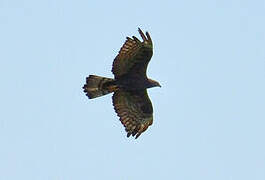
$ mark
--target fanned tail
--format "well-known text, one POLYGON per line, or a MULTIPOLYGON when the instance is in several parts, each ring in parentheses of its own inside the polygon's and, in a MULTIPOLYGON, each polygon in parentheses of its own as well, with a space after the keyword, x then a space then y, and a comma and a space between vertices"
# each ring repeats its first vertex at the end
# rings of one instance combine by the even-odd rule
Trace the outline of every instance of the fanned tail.
POLYGON ((90 99, 102 96, 110 93, 115 91, 117 88, 117 87, 114 82, 114 79, 103 77, 98 76, 94 75, 88 75, 90 76, 86 78, 86 83, 83 87, 84 91, 88 97, 90 99))

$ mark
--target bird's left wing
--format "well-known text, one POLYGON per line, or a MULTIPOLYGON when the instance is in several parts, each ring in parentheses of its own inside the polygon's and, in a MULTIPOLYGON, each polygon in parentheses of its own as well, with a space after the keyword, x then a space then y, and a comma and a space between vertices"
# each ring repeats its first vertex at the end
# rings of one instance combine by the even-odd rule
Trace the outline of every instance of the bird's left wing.
POLYGON ((130 91, 119 90, 114 93, 113 98, 113 102, 114 108, 116 112, 120 118, 121 123, 123 124, 127 133, 127 138, 131 135, 136 137, 134 138, 138 138, 141 134, 143 132, 152 124, 153 120, 153 111, 152 104, 149 98, 146 90, 130 91))
POLYGON ((143 40, 143 42, 134 36, 132 38, 128 37, 126 41, 121 48, 119 52, 119 53, 114 60, 112 68, 112 71, 116 79, 117 79, 122 76, 128 74, 133 76, 138 75, 142 77, 146 77, 146 72, 147 66, 152 56, 153 52, 153 47, 151 38, 148 32, 146 32, 146 36, 140 28, 138 30, 143 40))

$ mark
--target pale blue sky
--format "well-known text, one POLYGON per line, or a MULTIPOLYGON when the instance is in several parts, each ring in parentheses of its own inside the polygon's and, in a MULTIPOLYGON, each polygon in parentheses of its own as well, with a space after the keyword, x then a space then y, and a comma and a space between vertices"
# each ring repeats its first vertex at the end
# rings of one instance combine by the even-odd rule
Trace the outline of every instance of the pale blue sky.
POLYGON ((227 0, 149 1, 137 0, 131 1, 47 0, 43 1, 29 0, 0 0, 0 80, 1 84, 0 105, 0 180, 139 180, 143 179, 162 180, 265 180, 265 174, 265 16, 265 0, 227 0), (111 70, 112 62, 127 36, 138 35, 137 27, 150 33, 154 43, 154 54, 148 69, 149 77, 160 82, 163 88, 153 88, 148 91, 154 107, 154 124, 138 139, 128 138, 112 107, 111 95, 89 101, 82 91, 86 76, 90 74, 112 77, 111 70))

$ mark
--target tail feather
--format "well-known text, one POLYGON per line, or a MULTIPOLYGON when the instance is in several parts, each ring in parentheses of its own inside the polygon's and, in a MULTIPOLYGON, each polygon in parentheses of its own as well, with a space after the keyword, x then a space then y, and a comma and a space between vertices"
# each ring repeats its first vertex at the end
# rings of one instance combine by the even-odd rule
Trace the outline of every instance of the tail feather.
POLYGON ((115 91, 116 87, 114 83, 114 79, 102 77, 94 75, 90 75, 90 76, 86 78, 86 83, 83 87, 84 91, 88 97, 90 99, 105 95, 115 91))

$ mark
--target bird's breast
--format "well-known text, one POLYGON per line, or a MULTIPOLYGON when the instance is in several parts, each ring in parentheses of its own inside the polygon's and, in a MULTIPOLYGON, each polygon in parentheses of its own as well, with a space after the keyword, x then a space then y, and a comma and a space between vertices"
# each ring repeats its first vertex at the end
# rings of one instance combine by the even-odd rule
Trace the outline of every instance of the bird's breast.
POLYGON ((137 90, 144 89, 148 88, 148 81, 146 79, 134 78, 126 78, 118 80, 117 81, 117 85, 121 88, 125 89, 126 90, 137 90))

